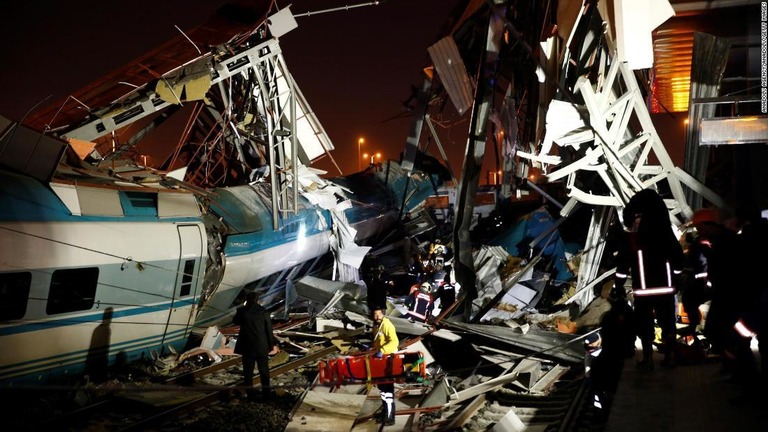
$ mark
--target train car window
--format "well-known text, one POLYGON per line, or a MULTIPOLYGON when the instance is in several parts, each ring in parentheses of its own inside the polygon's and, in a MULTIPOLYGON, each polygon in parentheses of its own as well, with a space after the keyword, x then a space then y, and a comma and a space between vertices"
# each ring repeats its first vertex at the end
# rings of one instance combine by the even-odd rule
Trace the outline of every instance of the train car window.
POLYGON ((29 294, 31 282, 31 272, 16 272, 14 273, 6 273, 0 274, 0 322, 12 320, 21 319, 25 315, 29 294))
POLYGON ((91 309, 94 303, 99 271, 96 267, 87 268, 58 270, 54 271, 52 276, 50 290, 46 310, 48 315, 91 309))
POLYGON ((180 296, 186 296, 190 294, 193 279, 193 275, 195 264, 195 260, 194 259, 185 261, 184 270, 180 291, 180 296))

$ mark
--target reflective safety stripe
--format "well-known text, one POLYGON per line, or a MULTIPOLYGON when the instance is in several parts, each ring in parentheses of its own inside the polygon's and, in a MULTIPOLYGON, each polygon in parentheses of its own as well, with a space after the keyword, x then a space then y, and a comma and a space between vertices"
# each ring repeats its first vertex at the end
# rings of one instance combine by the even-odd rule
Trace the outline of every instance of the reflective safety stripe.
POLYGON ((408 312, 411 316, 412 315, 421 319, 426 319, 426 315, 418 313, 419 312, 414 311, 410 311, 408 312))
POLYGON ((640 279, 640 285, 643 289, 644 288, 646 287, 645 274, 644 262, 642 249, 637 251, 638 257, 638 263, 640 279))
POLYGON ((667 275, 667 284, 668 286, 672 286, 672 272, 671 267, 669 261, 668 261, 665 263, 667 275))
POLYGON ((615 275, 617 278, 621 278, 625 279, 629 276, 628 275, 624 273, 616 272, 615 275))
MULTIPOLYGON (((660 288, 654 288, 648 289, 647 287, 644 258, 642 250, 638 250, 637 253, 638 271, 640 278, 640 285, 639 289, 654 291, 644 294, 639 295, 651 295, 662 294, 675 291, 673 288, 667 288, 672 286, 672 275, 673 271, 669 262, 670 261, 665 261, 666 277, 668 287, 660 288), (658 290, 667 290, 669 291, 658 292, 658 290)), ((681 270, 674 270, 674 274, 680 274, 681 270)))
POLYGON ((660 287, 658 288, 654 288, 638 289, 633 291, 635 296, 651 296, 656 295, 669 294, 674 292, 674 288, 670 287, 660 287))
POLYGON ((703 272, 695 274, 695 279, 700 279, 708 277, 708 273, 706 272, 703 272))
POLYGON ((753 337, 757 334, 754 332, 744 324, 742 320, 739 320, 733 327, 741 336, 747 338, 751 338, 753 337))

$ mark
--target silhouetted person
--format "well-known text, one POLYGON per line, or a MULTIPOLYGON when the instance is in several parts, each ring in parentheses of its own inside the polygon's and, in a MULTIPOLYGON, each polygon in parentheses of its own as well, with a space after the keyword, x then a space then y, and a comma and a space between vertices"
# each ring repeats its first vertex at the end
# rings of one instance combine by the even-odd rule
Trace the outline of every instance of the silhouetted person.
POLYGON ((633 312, 631 307, 624 296, 610 296, 606 298, 611 304, 611 308, 603 315, 600 325, 598 350, 590 344, 595 338, 586 338, 585 343, 591 362, 591 368, 589 372, 592 380, 591 387, 593 395, 596 408, 600 408, 599 415, 607 415, 610 405, 617 390, 624 364, 626 358, 634 356, 635 348, 635 327, 633 323, 633 312))
POLYGON ((686 244, 683 270, 680 280, 681 301, 688 317, 688 325, 678 332, 682 335, 695 337, 698 327, 702 321, 702 315, 699 307, 707 301, 711 293, 708 278, 708 263, 707 258, 709 243, 699 235, 688 233, 686 237, 686 244))
POLYGON ((377 308, 386 309, 387 282, 385 270, 383 265, 379 265, 372 273, 366 282, 367 286, 367 305, 371 311, 377 308))
POLYGON ((707 264, 706 281, 711 290, 711 298, 709 310, 707 314, 704 333, 711 345, 713 353, 724 354, 724 367, 729 370, 733 365, 727 360, 735 351, 735 344, 738 340, 733 326, 737 320, 738 303, 744 300, 739 294, 738 279, 738 258, 736 240, 736 234, 720 223, 717 209, 705 208, 697 211, 694 215, 692 222, 696 228, 707 264))
MULTIPOLYGON (((266 309, 259 303, 257 294, 251 291, 247 295, 245 304, 237 309, 233 322, 241 327, 235 347, 234 352, 241 355, 244 375, 244 382, 247 387, 253 387, 253 379, 254 365, 258 366, 260 380, 262 388, 262 394, 265 398, 273 394, 270 386, 269 365, 269 355, 276 354, 279 350, 273 335, 270 315, 266 309)), ((249 397, 256 396, 251 389, 247 391, 249 397)))
POLYGON ((107 377, 109 349, 111 342, 111 323, 113 315, 113 307, 108 307, 104 310, 102 322, 94 329, 91 340, 85 366, 85 374, 89 376, 90 380, 96 382, 103 381, 107 377))
POLYGON ((737 279, 733 286, 738 288, 736 295, 740 298, 736 303, 737 322, 734 326, 738 335, 735 344, 736 368, 748 390, 762 395, 768 382, 768 281, 762 271, 768 260, 768 220, 762 218, 758 207, 750 203, 739 209, 736 214, 742 222, 737 226, 736 245, 738 269, 735 271, 737 279), (758 367, 750 346, 753 335, 757 337, 760 359, 759 379, 756 379, 758 375, 758 367))
POLYGON ((674 346, 676 341, 675 280, 682 270, 683 258, 683 250, 673 231, 667 207, 659 194, 651 189, 644 189, 632 196, 623 211, 624 225, 630 230, 621 237, 618 249, 615 284, 619 292, 623 291, 624 284, 631 273, 634 302, 634 319, 637 333, 642 345, 642 357, 637 366, 646 369, 652 369, 653 341, 655 337, 654 317, 661 329, 664 358, 662 365, 672 367, 674 346))

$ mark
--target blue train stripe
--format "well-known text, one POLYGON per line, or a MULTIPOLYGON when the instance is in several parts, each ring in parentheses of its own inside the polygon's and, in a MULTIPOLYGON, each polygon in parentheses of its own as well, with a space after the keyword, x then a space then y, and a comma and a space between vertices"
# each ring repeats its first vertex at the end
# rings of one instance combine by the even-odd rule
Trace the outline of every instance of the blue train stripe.
MULTIPOLYGON (((50 328, 63 327, 88 323, 98 323, 103 320, 104 310, 99 310, 86 315, 72 316, 20 324, 10 324, 0 327, 0 337, 10 335, 30 332, 42 330, 50 328)), ((198 303, 198 298, 187 298, 149 306, 134 307, 123 309, 118 309, 113 312, 112 321, 121 318, 157 312, 168 311, 172 304, 174 308, 183 308, 198 303)), ((118 326, 121 323, 113 323, 118 326)))
MULTIPOLYGON (((88 358, 89 350, 86 349, 33 360, 0 367, 0 379, 10 376, 26 375, 39 370, 47 370, 51 364, 61 362, 60 366, 71 365, 83 362, 88 358)), ((127 348, 131 348, 127 353, 139 354, 146 350, 160 347, 159 343, 163 342, 163 346, 186 343, 187 335, 186 329, 185 330, 173 331, 167 333, 165 339, 159 334, 122 342, 110 345, 109 351, 114 353, 109 356, 113 357, 127 348)))

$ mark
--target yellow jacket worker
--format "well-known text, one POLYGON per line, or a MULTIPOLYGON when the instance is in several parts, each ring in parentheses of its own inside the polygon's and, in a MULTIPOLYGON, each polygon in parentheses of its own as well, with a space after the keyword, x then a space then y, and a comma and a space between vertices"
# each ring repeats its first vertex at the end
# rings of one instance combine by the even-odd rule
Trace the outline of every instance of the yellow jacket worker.
MULTIPOLYGON (((382 308, 374 308, 372 312, 372 318, 374 322, 373 331, 373 345, 376 357, 380 358, 387 354, 391 354, 397 351, 399 346, 399 340, 394 326, 390 320, 384 316, 382 308)), ((393 425, 395 421, 394 382, 377 384, 382 401, 382 411, 380 416, 376 421, 387 425, 393 425)))

